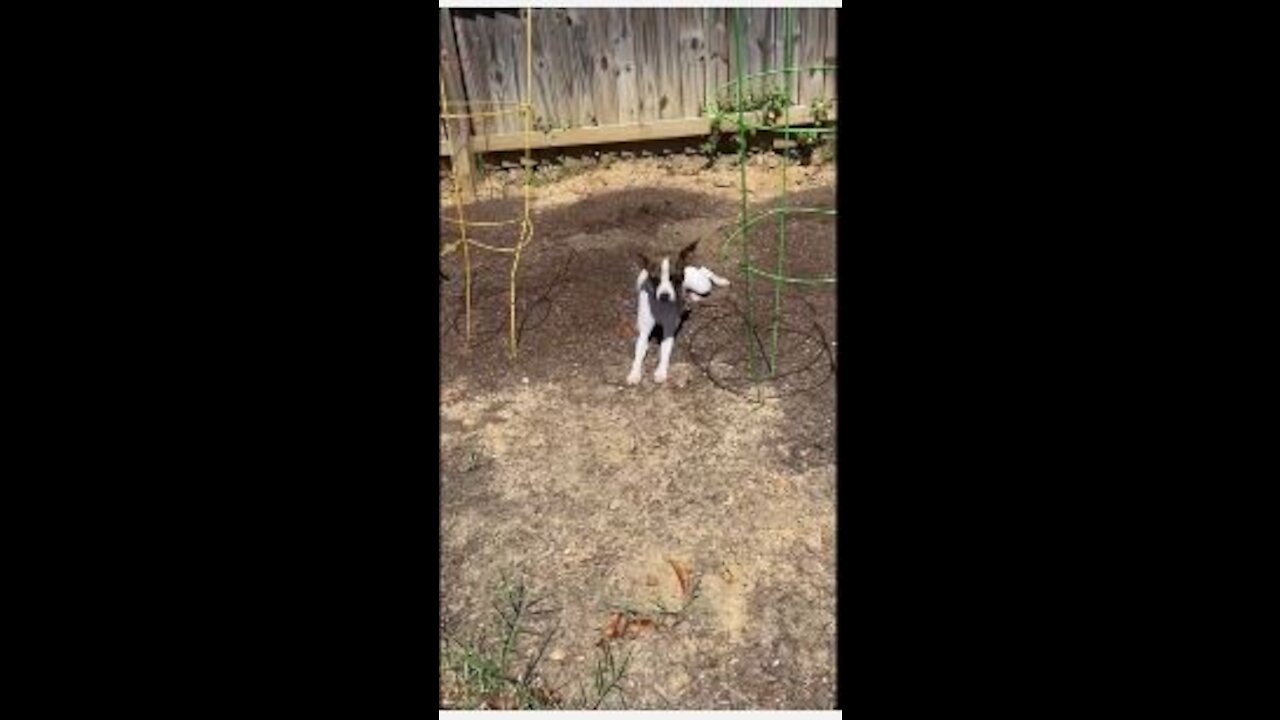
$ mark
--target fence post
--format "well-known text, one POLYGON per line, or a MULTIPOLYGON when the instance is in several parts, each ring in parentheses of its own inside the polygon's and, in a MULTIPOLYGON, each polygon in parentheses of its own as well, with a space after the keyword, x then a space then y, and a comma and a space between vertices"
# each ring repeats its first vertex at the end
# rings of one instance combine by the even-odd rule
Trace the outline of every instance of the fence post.
POLYGON ((451 12, 446 9, 440 9, 439 24, 442 79, 442 91, 446 96, 442 98, 443 110, 446 114, 462 116, 445 119, 444 126, 450 143, 451 159, 454 181, 458 186, 463 202, 474 200, 475 192, 471 146, 470 109, 461 74, 461 69, 451 12))

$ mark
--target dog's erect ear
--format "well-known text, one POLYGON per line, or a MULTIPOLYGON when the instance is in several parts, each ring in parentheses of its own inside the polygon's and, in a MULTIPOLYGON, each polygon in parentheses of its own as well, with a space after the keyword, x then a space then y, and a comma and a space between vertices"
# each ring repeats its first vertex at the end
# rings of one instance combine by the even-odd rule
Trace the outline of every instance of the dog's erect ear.
POLYGON ((688 258, 691 257, 700 240, 695 240, 695 241, 680 251, 678 256, 680 265, 683 266, 688 264, 688 258))

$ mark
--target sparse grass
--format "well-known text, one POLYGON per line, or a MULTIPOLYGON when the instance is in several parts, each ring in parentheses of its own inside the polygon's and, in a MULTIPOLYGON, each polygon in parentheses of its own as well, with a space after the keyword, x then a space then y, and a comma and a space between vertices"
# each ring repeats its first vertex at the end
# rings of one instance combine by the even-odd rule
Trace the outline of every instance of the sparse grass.
POLYGON ((594 669, 593 676, 593 682, 594 700, 589 700, 584 692, 581 697, 580 707, 584 709, 599 709, 609 696, 616 691, 624 709, 626 708, 626 697, 620 684, 630 664, 632 653, 628 653, 622 659, 621 663, 616 662, 610 642, 600 643, 601 656, 594 669))
POLYGON ((556 611, 539 606, 543 598, 533 598, 524 579, 510 580, 504 577, 493 605, 498 632, 496 637, 481 636, 463 640, 442 632, 439 672, 441 709, 599 709, 611 695, 617 694, 625 707, 621 683, 632 659, 629 652, 619 660, 608 642, 599 644, 600 655, 592 672, 590 692, 580 685, 577 698, 567 703, 558 689, 550 687, 540 671, 540 665, 559 629, 558 621, 547 627, 537 620, 556 611), (528 659, 520 662, 522 648, 533 651, 523 653, 528 659), (532 638, 532 643, 520 643, 523 637, 532 638))
POLYGON ((480 637, 464 641, 443 633, 440 669, 441 707, 469 709, 541 709, 558 707, 557 694, 543 683, 538 667, 555 635, 557 626, 542 630, 535 628, 536 620, 552 611, 537 608, 542 599, 532 597, 523 578, 512 581, 504 577, 494 607, 499 633, 497 638, 480 637), (517 661, 521 637, 526 635, 535 637, 534 651, 522 667, 517 661))

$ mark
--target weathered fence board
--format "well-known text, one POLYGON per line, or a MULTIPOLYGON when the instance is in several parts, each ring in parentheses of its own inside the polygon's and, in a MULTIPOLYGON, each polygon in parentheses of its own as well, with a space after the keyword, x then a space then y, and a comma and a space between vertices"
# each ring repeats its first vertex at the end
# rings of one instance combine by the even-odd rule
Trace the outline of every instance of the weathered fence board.
MULTIPOLYGON (((837 43, 837 28, 835 10, 830 10, 831 20, 824 26, 825 34, 825 43, 824 66, 836 66, 838 62, 837 43)), ((824 98, 829 99, 837 98, 836 71, 823 71, 824 81, 824 98)))
MULTIPOLYGON (((741 11, 743 20, 742 41, 746 45, 747 66, 746 73, 751 74, 761 73, 766 70, 774 70, 781 67, 774 56, 774 39, 772 29, 772 19, 777 10, 769 8, 749 8, 741 11)), ((767 88, 774 83, 776 77, 770 76, 753 77, 747 85, 757 97, 766 94, 767 88)))
POLYGON ((469 150, 472 127, 467 113, 466 98, 455 35, 447 11, 441 9, 439 22, 442 96, 441 101, 444 114, 450 116, 463 114, 463 117, 442 117, 440 121, 441 139, 450 142, 458 188, 465 200, 470 200, 475 192, 472 171, 472 158, 469 150))
POLYGON ((628 10, 630 25, 634 39, 635 69, 639 94, 638 99, 638 119, 645 121, 658 119, 661 71, 658 43, 658 8, 634 8, 628 10))
MULTIPOLYGON (((564 20, 565 13, 563 9, 536 10, 533 15, 533 92, 531 100, 534 110, 534 127, 538 129, 560 128, 572 126, 574 115, 572 106, 574 99, 573 74, 570 61, 570 40, 564 20)), ((519 36, 523 37, 523 27, 519 36)), ((523 53, 520 58, 523 65, 523 53)))
MULTIPOLYGON (((509 109, 517 107, 525 96, 524 89, 527 74, 525 24, 520 11, 500 11, 494 13, 496 39, 495 46, 499 72, 492 74, 493 98, 509 109)), ((523 129, 523 120, 518 113, 508 113, 502 117, 508 127, 518 130, 523 129)), ((549 67, 546 71, 552 74, 559 68, 549 67)))
POLYGON ((630 10, 623 8, 607 10, 614 45, 615 63, 615 74, 618 85, 619 117, 619 124, 634 124, 640 120, 638 103, 640 94, 635 65, 636 61, 633 32, 630 20, 630 10))
POLYGON ((611 26, 609 11, 594 11, 581 8, 575 8, 570 11, 575 20, 575 28, 584 30, 586 34, 584 51, 590 64, 592 80, 592 94, 589 119, 592 126, 619 124, 619 87, 614 46, 610 33, 611 26))
POLYGON ((705 37, 701 20, 702 10, 698 8, 681 8, 669 10, 678 40, 678 50, 676 60, 679 78, 679 98, 678 113, 674 117, 696 117, 702 113, 702 107, 705 97, 706 69, 706 50, 705 37))
POLYGON ((581 8, 571 8, 565 10, 566 33, 570 49, 568 65, 570 69, 572 80, 572 90, 574 97, 572 126, 587 127, 595 125, 595 110, 597 106, 596 68, 589 21, 581 8))
POLYGON ((706 82, 708 99, 718 101, 722 99, 721 95, 726 92, 724 87, 729 80, 730 58, 730 37, 727 11, 723 8, 703 8, 703 25, 707 34, 707 71, 706 82))
POLYGON ((780 78, 785 84, 787 99, 793 102, 799 102, 800 92, 800 74, 793 69, 800 64, 800 17, 799 8, 787 8, 780 11, 774 37, 773 45, 777 47, 778 59, 778 67, 787 69, 786 73, 780 78), (789 56, 787 44, 789 40, 791 45, 789 56), (787 38, 787 33, 791 33, 791 37, 787 38))
POLYGON ((679 68, 679 37, 674 8, 661 8, 655 13, 656 29, 657 81, 658 85, 657 114, 660 119, 678 119, 684 116, 681 98, 681 76, 679 68))
MULTIPOLYGON (((459 60, 466 94, 465 102, 469 111, 478 111, 483 109, 490 95, 488 83, 490 48, 489 35, 480 31, 478 17, 445 10, 452 15, 459 60)), ((477 135, 485 135, 506 130, 505 126, 500 126, 494 118, 477 115, 473 115, 473 129, 477 135)))
MULTIPOLYGON (((803 68, 811 68, 824 65, 826 35, 823 29, 829 24, 827 14, 819 12, 798 12, 795 23, 798 30, 795 49, 797 60, 797 65, 803 68)), ((818 70, 806 69, 800 72, 798 79, 799 83, 797 101, 802 104, 809 103, 824 93, 823 76, 818 70)))

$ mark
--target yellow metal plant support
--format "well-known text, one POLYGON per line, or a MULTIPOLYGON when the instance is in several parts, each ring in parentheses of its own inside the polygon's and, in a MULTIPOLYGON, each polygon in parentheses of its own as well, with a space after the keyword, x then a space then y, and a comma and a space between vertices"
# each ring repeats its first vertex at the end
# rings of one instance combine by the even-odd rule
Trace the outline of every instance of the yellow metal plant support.
POLYGON ((457 218, 443 218, 446 222, 458 226, 458 240, 440 249, 441 257, 458 250, 463 268, 466 340, 470 346, 472 331, 472 290, 471 247, 498 253, 509 253, 513 256, 509 275, 508 320, 508 357, 514 361, 518 351, 518 339, 516 309, 517 277, 522 251, 531 242, 533 235, 531 187, 533 167, 532 155, 533 109, 530 99, 532 76, 532 7, 523 9, 525 37, 525 79, 521 101, 512 108, 504 109, 478 110, 472 107, 483 103, 453 102, 454 106, 462 105, 462 112, 451 112, 443 72, 440 77, 441 89, 441 119, 445 121, 446 131, 453 133, 448 121, 465 123, 476 117, 494 117, 518 112, 523 120, 524 158, 523 206, 521 217, 517 220, 498 222, 467 221, 459 180, 451 166, 451 193, 457 218), (477 241, 467 235, 467 227, 497 227, 515 224, 519 222, 519 234, 514 245, 507 247, 500 247, 477 241))

